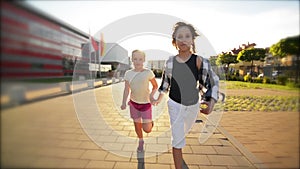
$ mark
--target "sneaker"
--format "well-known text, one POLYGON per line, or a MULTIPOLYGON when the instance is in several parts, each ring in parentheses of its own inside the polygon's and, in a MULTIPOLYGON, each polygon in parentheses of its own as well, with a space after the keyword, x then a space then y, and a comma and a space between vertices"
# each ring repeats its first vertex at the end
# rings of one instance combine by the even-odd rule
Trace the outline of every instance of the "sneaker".
POLYGON ((144 141, 142 139, 140 142, 139 140, 139 145, 137 149, 137 152, 143 152, 144 150, 143 146, 144 148, 144 141))

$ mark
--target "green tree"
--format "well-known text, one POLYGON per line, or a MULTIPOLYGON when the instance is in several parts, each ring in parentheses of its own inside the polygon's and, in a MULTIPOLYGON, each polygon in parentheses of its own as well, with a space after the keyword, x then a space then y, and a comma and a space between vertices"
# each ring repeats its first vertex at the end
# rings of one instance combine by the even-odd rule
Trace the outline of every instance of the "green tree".
POLYGON ((257 60, 263 60, 265 58, 266 54, 266 50, 262 48, 248 48, 243 50, 238 53, 237 60, 242 61, 251 62, 251 64, 250 75, 252 76, 253 61, 255 60, 259 61, 257 60))
POLYGON ((282 39, 278 42, 270 47, 270 53, 274 56, 278 56, 282 58, 288 55, 295 55, 299 57, 299 36, 300 38, 299 34, 298 36, 288 37, 284 39, 282 39))
MULTIPOLYGON (((223 53, 219 54, 217 59, 216 62, 217 65, 225 65, 225 68, 228 68, 231 63, 238 63, 237 56, 237 55, 230 53, 232 52, 226 52, 228 53, 221 52, 223 53)), ((225 69, 225 70, 227 74, 228 69, 225 69)))
POLYGON ((211 66, 217 66, 216 61, 217 60, 215 56, 212 57, 212 55, 209 59, 211 66))
POLYGON ((295 55, 296 57, 296 62, 294 62, 296 69, 297 69, 296 72, 295 82, 298 83, 299 79, 299 66, 300 58, 299 49, 299 45, 300 35, 296 35, 298 36, 289 37, 282 39, 278 42, 270 47, 270 52, 273 56, 282 58, 288 55, 295 55))
POLYGON ((220 66, 223 66, 224 71, 225 69, 225 74, 227 79, 229 78, 228 69, 230 64, 233 63, 238 63, 239 61, 237 59, 237 55, 230 53, 232 52, 228 52, 226 53, 222 52, 222 53, 218 55, 218 57, 216 61, 216 64, 220 66))

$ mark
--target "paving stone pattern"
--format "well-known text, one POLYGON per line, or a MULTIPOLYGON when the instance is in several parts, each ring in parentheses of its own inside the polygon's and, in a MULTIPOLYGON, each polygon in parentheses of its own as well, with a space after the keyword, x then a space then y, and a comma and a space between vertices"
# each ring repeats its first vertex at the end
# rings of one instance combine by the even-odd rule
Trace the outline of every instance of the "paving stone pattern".
MULTIPOLYGON (((103 168, 107 169, 132 168, 138 168, 143 166, 147 169, 155 168, 156 169, 164 168, 174 169, 173 160, 171 151, 169 117, 166 109, 159 109, 164 111, 159 112, 154 122, 154 127, 152 132, 148 134, 144 133, 145 139, 145 152, 142 154, 136 152, 137 142, 136 135, 134 130, 133 123, 126 113, 119 110, 113 96, 114 92, 112 85, 80 92, 73 95, 63 96, 19 106, 1 111, 1 167, 24 168, 103 168)), ((239 168, 250 169, 259 167, 251 161, 248 153, 237 147, 221 130, 217 129, 211 137, 203 144, 199 144, 199 135, 205 124, 196 122, 186 138, 187 144, 183 149, 183 156, 186 163, 190 169, 235 169, 239 168)), ((234 135, 235 130, 230 127, 232 120, 222 121, 222 124, 228 124, 224 128, 234 135)), ((250 135, 255 133, 255 131, 249 131, 244 133, 243 137, 237 137, 245 140, 250 135)), ((199 114, 198 118, 205 122, 205 116, 199 114)), ((257 143, 265 141, 257 139, 257 143)), ((225 119, 230 116, 225 115, 225 119)), ((257 152, 255 155, 260 156, 257 152)), ((273 160, 270 156, 269 160, 273 160)), ((240 131, 244 132, 241 128, 240 131)))

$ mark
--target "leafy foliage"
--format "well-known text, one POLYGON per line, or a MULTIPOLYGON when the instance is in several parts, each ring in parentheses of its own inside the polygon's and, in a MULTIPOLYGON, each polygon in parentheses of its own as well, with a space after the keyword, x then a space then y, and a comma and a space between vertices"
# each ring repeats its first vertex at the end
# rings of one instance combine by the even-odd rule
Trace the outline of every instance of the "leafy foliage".
POLYGON ((245 82, 250 82, 251 80, 251 76, 252 75, 248 74, 243 77, 245 82))
POLYGON ((252 76, 252 72, 253 62, 255 60, 263 60, 265 58, 266 54, 266 50, 262 48, 247 48, 249 49, 245 49, 238 53, 237 59, 240 61, 244 61, 251 62, 251 71, 250 75, 252 76))
POLYGON ((266 50, 262 48, 251 48, 243 50, 240 52, 239 53, 237 57, 237 60, 242 61, 253 62, 251 61, 257 60, 261 60, 265 58, 266 54, 266 50))
POLYGON ((296 61, 293 61, 296 63, 294 63, 297 69, 295 72, 295 81, 296 85, 298 83, 300 71, 299 70, 300 58, 299 43, 300 39, 300 35, 296 35, 298 36, 289 37, 282 39, 277 43, 272 45, 270 49, 270 52, 273 56, 282 58, 288 55, 296 55, 296 61))
POLYGON ((223 53, 219 54, 216 62, 217 65, 221 65, 225 64, 228 65, 232 63, 238 63, 237 56, 238 55, 235 55, 230 52, 226 53, 223 53))
POLYGON ((288 55, 299 55, 299 45, 300 35, 296 35, 298 36, 289 37, 282 39, 277 43, 272 45, 270 49, 270 53, 274 56, 284 57, 288 55))

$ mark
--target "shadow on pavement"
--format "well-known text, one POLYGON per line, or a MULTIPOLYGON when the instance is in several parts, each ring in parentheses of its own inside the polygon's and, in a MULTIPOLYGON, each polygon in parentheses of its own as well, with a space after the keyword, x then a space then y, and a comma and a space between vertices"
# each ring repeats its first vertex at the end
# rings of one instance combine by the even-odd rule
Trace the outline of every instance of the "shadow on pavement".
POLYGON ((137 152, 137 154, 138 164, 137 169, 145 169, 144 157, 144 153, 146 152, 143 151, 141 152, 137 152))

